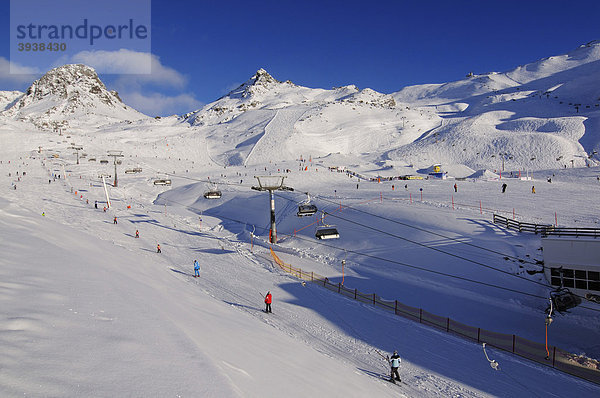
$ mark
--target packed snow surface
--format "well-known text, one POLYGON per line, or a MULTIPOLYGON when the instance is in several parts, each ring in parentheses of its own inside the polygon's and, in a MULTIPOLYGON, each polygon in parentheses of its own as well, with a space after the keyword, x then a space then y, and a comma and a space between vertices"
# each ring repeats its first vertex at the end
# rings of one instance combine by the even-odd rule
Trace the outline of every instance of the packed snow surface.
MULTIPOLYGON (((242 397, 369 396, 439 397, 599 396, 600 387, 488 346, 488 355, 500 363, 500 371, 491 368, 481 346, 355 301, 289 275, 274 265, 269 249, 269 195, 250 188, 281 176, 294 191, 275 192, 278 243, 272 248, 286 262, 345 285, 467 324, 544 343, 544 313, 550 288, 541 273, 540 236, 507 230, 492 223, 492 212, 531 223, 600 227, 600 166, 592 150, 598 147, 598 111, 584 81, 600 57, 596 43, 564 56, 554 57, 501 74, 477 75, 460 82, 407 88, 391 95, 349 86, 324 91, 278 81, 262 69, 232 93, 186 116, 154 119, 127 107, 85 66, 66 66, 35 82, 29 93, 0 92, 0 187, 0 230, 3 238, 0 262, 0 346, 0 396, 238 396, 242 397), (298 205, 308 198, 340 232, 339 240, 319 241, 314 238, 318 215, 297 218, 298 205), (394 350, 400 351, 402 385, 385 382, 390 368, 384 358, 394 350), (426 178, 438 163, 450 179, 387 180, 403 174, 426 178), (116 187, 111 150, 122 150, 116 187), (273 293, 273 315, 262 312, 265 292, 273 293), (204 199, 203 194, 212 188, 222 191, 222 199, 204 199), (200 278, 193 278, 193 260, 201 262, 200 278), (104 212, 107 192, 112 205, 104 212), (172 185, 153 184, 166 178, 172 185)), ((566 314, 557 315, 549 330, 549 344, 599 360, 600 305, 586 302, 566 314)))

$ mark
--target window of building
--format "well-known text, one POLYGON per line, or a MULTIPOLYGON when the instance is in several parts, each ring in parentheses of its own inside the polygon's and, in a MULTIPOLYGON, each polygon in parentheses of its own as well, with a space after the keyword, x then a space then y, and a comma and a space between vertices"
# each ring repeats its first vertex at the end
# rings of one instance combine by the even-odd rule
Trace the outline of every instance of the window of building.
POLYGON ((559 287, 561 286, 561 270, 562 272, 562 282, 564 287, 571 288, 594 291, 600 291, 600 271, 577 270, 564 268, 551 268, 551 285, 559 287))

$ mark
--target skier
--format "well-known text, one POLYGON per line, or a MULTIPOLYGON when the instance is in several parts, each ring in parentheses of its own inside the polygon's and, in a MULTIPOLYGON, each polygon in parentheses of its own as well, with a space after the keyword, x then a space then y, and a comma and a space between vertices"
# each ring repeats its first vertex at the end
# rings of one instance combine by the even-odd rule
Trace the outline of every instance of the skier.
POLYGON ((98 203, 96 200, 94 205, 95 207, 95 209, 98 209, 98 203))
POLYGON ((395 350, 392 356, 387 358, 389 362, 391 367, 391 371, 390 382, 394 383, 394 385, 396 381, 400 382, 401 380, 399 376, 398 370, 401 360, 398 354, 397 350, 395 350))
POLYGON ((266 307, 265 311, 266 313, 270 313, 272 312, 271 308, 272 298, 270 291, 266 294, 265 298, 264 303, 265 301, 266 307))
POLYGON ((457 185, 455 182, 454 187, 454 191, 457 192, 457 185))
POLYGON ((195 271, 194 277, 198 277, 200 276, 199 271, 200 267, 198 261, 196 260, 194 260, 194 273, 195 271))
POLYGON ((161 249, 160 244, 157 244, 157 253, 161 253, 161 249))
POLYGON ((139 232, 136 228, 135 234, 135 238, 139 238, 139 232))
POLYGON ((502 185, 502 193, 505 193, 507 186, 506 182, 505 184, 504 182, 502 185))
POLYGON ((532 195, 533 194, 537 193, 535 191, 535 186, 532 186, 531 191, 532 195))
POLYGON ((117 224, 117 218, 115 215, 113 222, 115 224, 117 224))

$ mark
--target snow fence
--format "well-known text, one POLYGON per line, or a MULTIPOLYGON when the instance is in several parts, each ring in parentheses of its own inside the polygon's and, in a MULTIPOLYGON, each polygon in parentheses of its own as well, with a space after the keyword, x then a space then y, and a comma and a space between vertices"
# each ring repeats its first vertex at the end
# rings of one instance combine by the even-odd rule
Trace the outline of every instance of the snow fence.
POLYGON ((396 300, 392 301, 382 299, 376 293, 368 294, 345 286, 340 283, 330 283, 328 278, 314 273, 304 271, 282 261, 270 247, 271 254, 275 263, 283 270, 299 278, 322 286, 329 290, 361 302, 392 312, 397 315, 473 341, 507 351, 525 358, 600 385, 600 363, 595 360, 567 352, 555 346, 548 346, 548 352, 545 344, 538 343, 513 335, 494 332, 460 323, 450 318, 433 314, 422 309, 409 306, 401 303, 396 300))

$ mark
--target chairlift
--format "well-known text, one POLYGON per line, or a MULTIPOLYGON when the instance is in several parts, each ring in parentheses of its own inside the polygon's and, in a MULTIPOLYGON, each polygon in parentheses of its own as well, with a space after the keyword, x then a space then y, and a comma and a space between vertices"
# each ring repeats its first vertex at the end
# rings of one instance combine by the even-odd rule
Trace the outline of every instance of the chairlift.
POLYGON ((338 239, 339 237, 339 233, 336 227, 334 226, 328 225, 318 226, 314 236, 318 239, 322 240, 333 239, 338 239))
POLYGON ((154 185, 171 185, 171 180, 169 179, 157 179, 153 181, 154 185))
POLYGON ((203 196, 207 199, 220 199, 222 196, 222 194, 220 190, 215 189, 211 189, 211 190, 205 192, 203 196))
POLYGON ((559 312, 564 312, 579 305, 582 301, 580 297, 570 292, 568 288, 562 287, 550 292, 550 298, 552 302, 554 308, 559 312))
MULTIPOLYGON (((324 224, 322 225, 317 227, 315 234, 315 237, 320 240, 334 239, 338 239, 339 237, 339 233, 336 227, 332 225, 324 224)), ((324 212, 321 218, 322 222, 324 218, 324 212)))
POLYGON ((307 192, 307 196, 308 196, 307 200, 299 205, 297 215, 298 217, 311 216, 315 214, 318 210, 317 206, 311 203, 309 194, 307 192))
POLYGON ((300 204, 298 208, 297 216, 299 217, 310 216, 314 215, 318 210, 317 206, 313 204, 300 204))

